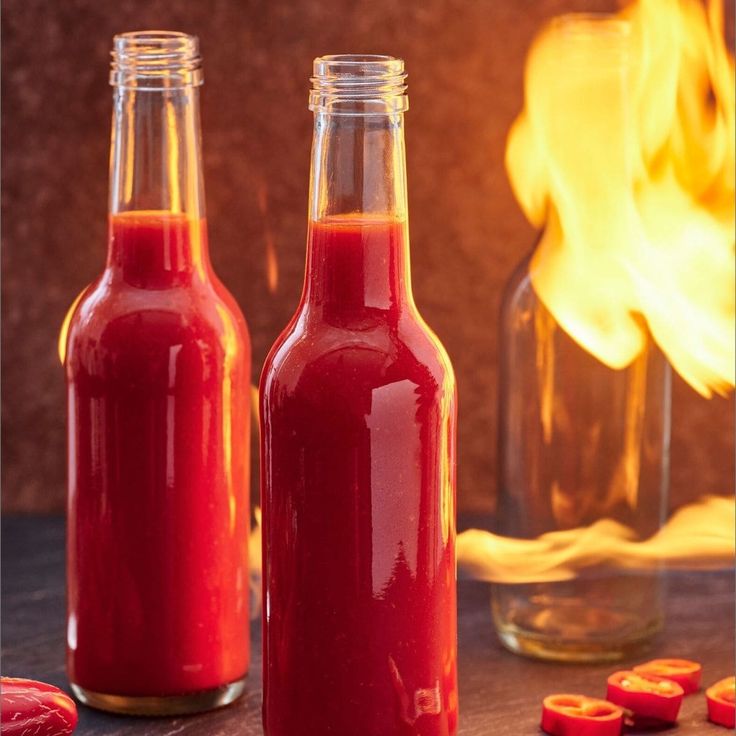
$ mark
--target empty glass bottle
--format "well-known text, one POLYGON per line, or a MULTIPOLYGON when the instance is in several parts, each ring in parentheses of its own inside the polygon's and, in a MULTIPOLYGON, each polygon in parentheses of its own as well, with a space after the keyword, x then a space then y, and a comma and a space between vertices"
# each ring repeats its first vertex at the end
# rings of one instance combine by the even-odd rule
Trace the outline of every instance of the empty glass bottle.
MULTIPOLYGON (((531 539, 548 532, 584 528, 605 517, 626 525, 641 539, 659 530, 666 514, 669 458, 671 372, 665 357, 652 343, 624 370, 609 369, 574 341, 558 324, 534 292, 526 259, 513 275, 506 292, 501 315, 499 530, 504 536, 531 539)), ((527 584, 497 584, 493 586, 493 619, 502 642, 513 651, 541 658, 575 661, 617 660, 641 648, 662 625, 662 580, 655 571, 622 574, 600 565, 580 568, 578 577, 568 581, 527 584)))

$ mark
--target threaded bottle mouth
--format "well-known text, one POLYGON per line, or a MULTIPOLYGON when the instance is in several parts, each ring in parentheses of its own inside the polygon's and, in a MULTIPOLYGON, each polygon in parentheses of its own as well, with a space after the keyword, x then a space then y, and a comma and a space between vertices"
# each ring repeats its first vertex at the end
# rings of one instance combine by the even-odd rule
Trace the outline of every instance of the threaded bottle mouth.
POLYGON ((200 54, 198 37, 179 32, 153 30, 123 33, 114 36, 113 43, 110 84, 121 87, 133 87, 138 89, 161 90, 193 85, 197 86, 203 84, 202 59, 200 54))
POLYGON ((614 14, 600 13, 572 12, 553 18, 546 27, 546 32, 558 39, 558 48, 563 52, 554 58, 558 63, 591 68, 590 60, 595 59, 595 68, 605 68, 615 65, 624 65, 628 63, 633 41, 631 22, 620 18, 614 14))
POLYGON ((388 55, 361 55, 345 54, 323 56, 315 59, 313 66, 312 87, 309 98, 309 108, 314 111, 328 112, 332 114, 356 115, 384 114, 405 112, 408 108, 407 86, 403 60, 388 55))

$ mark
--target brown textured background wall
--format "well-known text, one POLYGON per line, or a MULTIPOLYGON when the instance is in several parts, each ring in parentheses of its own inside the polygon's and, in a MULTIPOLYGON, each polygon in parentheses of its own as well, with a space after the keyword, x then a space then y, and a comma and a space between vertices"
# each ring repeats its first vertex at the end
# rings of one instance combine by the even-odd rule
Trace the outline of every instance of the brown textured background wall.
MULTIPOLYGON (((546 18, 566 11, 614 9, 613 0, 425 0, 413 2, 390 0, 214 0, 210 2, 190 0, 8 0, 3 4, 2 177, 3 292, 2 383, 3 508, 8 511, 42 511, 63 509, 65 493, 64 388, 56 351, 58 328, 73 297, 102 270, 105 250, 110 91, 107 82, 110 41, 115 32, 153 28, 181 30, 201 36, 206 80, 203 97, 204 158, 212 256, 216 268, 240 303, 252 329, 256 373, 270 345, 292 313, 299 295, 303 272, 311 118, 305 103, 312 58, 323 53, 374 52, 401 55, 408 63, 411 107, 407 122, 413 273, 418 304, 449 350, 458 374, 461 400, 459 484, 463 509, 490 510, 494 497, 497 349, 496 323, 503 283, 535 238, 512 197, 503 166, 505 135, 521 104, 523 59, 531 38, 546 18), (274 238, 279 268, 278 289, 271 295, 266 282, 266 232, 274 238)), ((672 497, 674 505, 707 492, 731 492, 733 481, 733 400, 703 401, 677 379, 674 394, 672 497)))

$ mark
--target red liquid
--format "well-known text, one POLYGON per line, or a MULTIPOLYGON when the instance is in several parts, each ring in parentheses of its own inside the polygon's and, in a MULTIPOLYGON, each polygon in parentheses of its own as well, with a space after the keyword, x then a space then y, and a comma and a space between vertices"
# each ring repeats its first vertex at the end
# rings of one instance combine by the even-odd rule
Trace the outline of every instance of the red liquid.
POLYGON ((111 244, 106 271, 81 299, 70 324, 66 361, 69 412, 68 661, 70 681, 97 693, 137 696, 185 694, 212 688, 244 677, 248 666, 248 497, 250 345, 245 322, 234 301, 212 273, 207 259, 206 224, 166 213, 132 212, 111 217, 111 244))
POLYGON ((264 725, 267 736, 391 736, 398 735, 443 736, 456 733, 457 720, 454 539, 455 533, 454 456, 455 388, 452 370, 443 349, 415 311, 409 292, 403 224, 347 217, 311 224, 307 284, 300 311, 269 354, 262 376, 262 497, 264 520, 264 725))

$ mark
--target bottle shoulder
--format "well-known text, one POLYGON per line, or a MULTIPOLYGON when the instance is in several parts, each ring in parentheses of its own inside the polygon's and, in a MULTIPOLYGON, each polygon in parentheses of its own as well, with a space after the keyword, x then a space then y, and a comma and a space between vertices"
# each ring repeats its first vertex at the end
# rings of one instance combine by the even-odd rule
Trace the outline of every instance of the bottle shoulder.
POLYGON ((250 358, 250 339, 246 322, 235 300, 219 282, 157 290, 141 289, 114 282, 104 274, 98 280, 85 289, 73 308, 73 313, 68 319, 68 335, 62 335, 67 359, 71 362, 82 357, 81 353, 93 351, 110 355, 143 350, 152 353, 187 343, 194 343, 228 355, 250 358))
POLYGON ((408 313, 394 323, 376 321, 362 329, 349 328, 323 322, 295 318, 277 340, 266 359, 261 377, 261 393, 332 384, 336 392, 376 387, 405 380, 414 385, 455 393, 455 380, 452 365, 444 348, 435 334, 416 313, 408 313))

